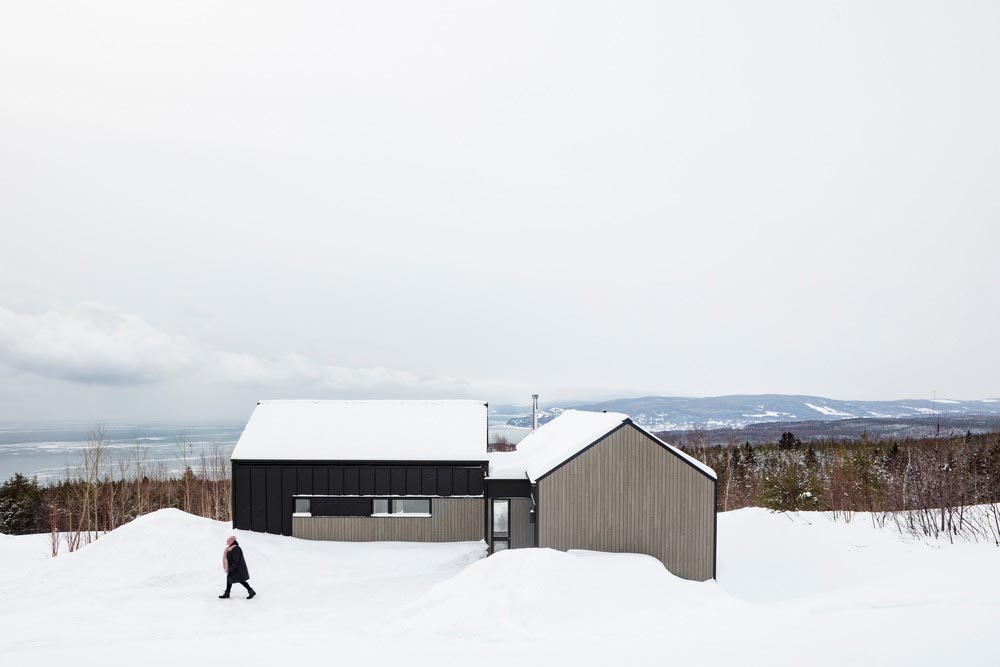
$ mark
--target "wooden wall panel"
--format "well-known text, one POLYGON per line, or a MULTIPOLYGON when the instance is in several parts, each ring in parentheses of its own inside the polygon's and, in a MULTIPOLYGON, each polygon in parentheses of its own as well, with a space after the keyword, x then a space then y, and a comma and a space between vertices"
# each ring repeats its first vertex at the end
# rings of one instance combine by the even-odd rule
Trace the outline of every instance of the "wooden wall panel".
POLYGON ((510 498, 510 512, 511 548, 529 548, 534 546, 534 524, 530 521, 531 498, 510 498))
POLYGON ((580 549, 648 554, 657 558, 673 573, 686 579, 705 580, 715 576, 715 482, 633 426, 627 424, 538 482, 539 545, 563 550, 580 549))
POLYGON ((433 498, 431 517, 293 517, 292 535, 303 539, 357 542, 372 541, 420 541, 431 542, 474 541, 484 539, 484 498, 433 498))

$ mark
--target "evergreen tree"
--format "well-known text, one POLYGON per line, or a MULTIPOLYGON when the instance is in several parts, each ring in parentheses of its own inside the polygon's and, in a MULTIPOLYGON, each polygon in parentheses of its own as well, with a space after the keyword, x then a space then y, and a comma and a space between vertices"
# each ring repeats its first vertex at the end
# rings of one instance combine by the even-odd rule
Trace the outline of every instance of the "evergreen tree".
POLYGON ((42 500, 42 490, 35 478, 29 479, 19 473, 17 473, 0 486, 0 533, 13 534, 26 534, 39 531, 36 520, 42 500))
POLYGON ((778 448, 782 450, 798 449, 802 443, 800 439, 795 436, 792 432, 784 432, 781 436, 778 442, 778 448))
POLYGON ((819 460, 816 452, 812 445, 809 445, 804 456, 804 465, 809 471, 816 470, 819 466, 819 460))
POLYGON ((762 489, 762 498, 764 506, 779 511, 793 511, 801 509, 811 509, 815 507, 815 498, 808 488, 808 480, 801 469, 791 465, 786 465, 779 473, 766 476, 762 489))

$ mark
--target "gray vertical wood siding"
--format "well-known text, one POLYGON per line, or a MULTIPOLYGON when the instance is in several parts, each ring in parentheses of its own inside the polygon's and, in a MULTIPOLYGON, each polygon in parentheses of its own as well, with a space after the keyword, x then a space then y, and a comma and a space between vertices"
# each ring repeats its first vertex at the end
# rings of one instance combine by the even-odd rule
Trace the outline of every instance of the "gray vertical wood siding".
POLYGON ((576 549, 641 553, 656 557, 673 573, 684 578, 698 581, 714 578, 715 548, 715 482, 629 423, 538 481, 539 546, 563 550, 576 549))
POLYGON ((474 541, 484 539, 484 498, 433 498, 431 517, 292 517, 292 536, 305 539, 357 542, 376 541, 416 541, 433 542, 474 541))
POLYGON ((510 510, 511 548, 529 548, 534 546, 534 525, 530 520, 531 498, 511 498, 510 503, 510 510))

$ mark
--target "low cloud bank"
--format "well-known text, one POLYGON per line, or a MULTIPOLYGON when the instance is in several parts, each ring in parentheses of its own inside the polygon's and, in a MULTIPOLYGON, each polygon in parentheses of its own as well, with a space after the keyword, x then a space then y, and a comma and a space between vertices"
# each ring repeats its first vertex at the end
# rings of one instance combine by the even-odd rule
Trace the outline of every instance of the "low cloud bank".
POLYGON ((188 372, 197 366, 200 354, 196 345, 188 339, 158 330, 140 317, 120 312, 97 303, 84 303, 66 312, 51 311, 40 314, 20 313, 0 306, 0 361, 14 369, 33 373, 45 377, 81 383, 107 385, 137 385, 157 382, 179 373, 188 372))
POLYGON ((211 349, 194 339, 160 330, 139 316, 121 312, 98 303, 84 303, 68 310, 36 314, 16 311, 0 306, 0 363, 12 369, 48 378, 89 385, 120 386, 148 385, 182 377, 208 382, 261 387, 296 387, 324 393, 356 392, 366 395, 377 393, 456 395, 466 395, 485 388, 465 379, 442 377, 383 367, 355 368, 314 361, 295 353, 285 353, 273 358, 264 358, 245 353, 211 349))

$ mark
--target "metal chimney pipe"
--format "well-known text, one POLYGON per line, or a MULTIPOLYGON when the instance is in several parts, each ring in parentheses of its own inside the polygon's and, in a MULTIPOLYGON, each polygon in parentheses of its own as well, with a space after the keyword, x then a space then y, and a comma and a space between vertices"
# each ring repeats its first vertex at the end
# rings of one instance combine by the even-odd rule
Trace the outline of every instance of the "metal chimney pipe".
POLYGON ((536 430, 538 426, 538 402, 539 394, 532 394, 532 431, 536 430))

